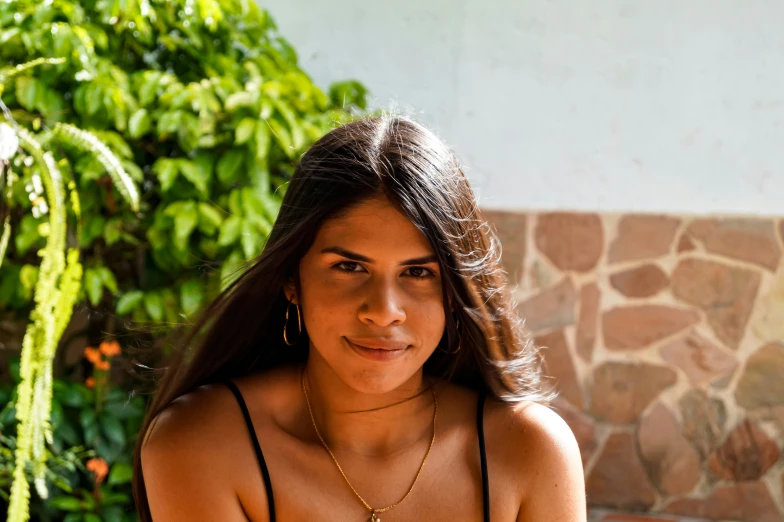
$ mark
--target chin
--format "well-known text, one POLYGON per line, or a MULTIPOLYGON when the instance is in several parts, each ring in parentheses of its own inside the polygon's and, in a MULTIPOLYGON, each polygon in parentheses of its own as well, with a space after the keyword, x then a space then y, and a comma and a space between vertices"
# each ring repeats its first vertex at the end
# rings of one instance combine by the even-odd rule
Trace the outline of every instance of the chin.
POLYGON ((390 363, 372 363, 361 361, 351 361, 351 364, 339 364, 337 368, 332 367, 338 375, 348 386, 361 393, 370 394, 383 394, 392 392, 404 386, 416 376, 421 370, 422 366, 411 361, 390 363))

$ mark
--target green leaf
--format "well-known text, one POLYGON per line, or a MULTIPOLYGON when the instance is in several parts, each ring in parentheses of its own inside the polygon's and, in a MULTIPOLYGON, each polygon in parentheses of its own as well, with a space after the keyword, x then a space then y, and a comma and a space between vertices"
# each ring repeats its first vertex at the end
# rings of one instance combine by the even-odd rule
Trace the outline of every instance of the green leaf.
POLYGON ((180 291, 180 302, 181 306, 187 317, 198 311, 201 306, 204 299, 204 291, 203 284, 197 280, 189 280, 182 284, 180 291))
POLYGON ((121 446, 126 444, 126 437, 124 428, 121 422, 117 418, 107 415, 105 415, 100 418, 100 423, 102 432, 110 442, 121 446))
POLYGON ((267 212, 265 207, 260 198, 257 196, 252 187, 244 187, 241 191, 241 198, 243 211, 246 216, 253 216, 261 219, 267 226, 270 226, 265 217, 267 212))
POLYGON ((116 306, 116 313, 119 315, 126 315, 134 310, 141 302, 144 296, 143 292, 139 290, 132 290, 122 295, 118 300, 116 306))
POLYGON ((160 82, 163 73, 159 71, 148 70, 143 73, 143 79, 142 84, 138 91, 139 101, 142 106, 147 106, 155 99, 160 82))
POLYGON ((242 223, 241 217, 233 215, 226 219, 221 227, 220 233, 218 239, 218 246, 224 247, 235 243, 241 231, 242 223))
POLYGON ((241 243, 246 260, 254 257, 258 254, 260 240, 259 235, 251 220, 244 220, 243 223, 241 233, 241 243))
POLYGON ((29 300, 32 295, 35 286, 38 280, 39 271, 39 267, 30 264, 26 264, 21 267, 19 274, 20 283, 21 283, 25 298, 29 300))
POLYGON ((154 164, 152 168, 153 171, 157 176, 161 184, 162 191, 168 191, 173 184, 179 172, 177 160, 168 158, 159 158, 154 164))
POLYGON ((277 218, 279 212, 282 201, 278 197, 265 193, 260 193, 259 197, 266 211, 267 216, 273 223, 277 218))
POLYGON ((97 515, 93 513, 85 513, 84 516, 84 522, 102 522, 101 518, 97 515))
POLYGON ((80 511, 82 507, 82 501, 76 497, 68 496, 58 496, 50 499, 47 502, 48 505, 56 509, 59 509, 65 511, 80 511))
POLYGON ((107 483, 111 485, 116 485, 128 483, 132 480, 133 474, 132 466, 126 463, 117 462, 112 466, 108 477, 107 483))
POLYGON ((355 80, 348 80, 350 81, 336 82, 332 83, 329 89, 329 96, 333 105, 341 108, 354 105, 362 109, 367 108, 367 102, 366 98, 368 93, 367 89, 359 82, 355 80))
POLYGON ((217 229, 223 224, 223 215, 217 208, 206 202, 199 202, 198 206, 199 212, 199 229, 204 233, 210 235, 214 234, 217 229))
POLYGON ((129 120, 128 126, 128 130, 131 137, 136 139, 142 137, 150 131, 151 127, 151 119, 146 109, 140 109, 133 114, 129 120))
POLYGON ((291 135, 288 129, 279 121, 273 117, 267 120, 272 130, 273 135, 283 151, 289 158, 293 159, 296 154, 294 149, 291 135))
POLYGON ((145 412, 144 404, 140 404, 132 399, 129 402, 124 399, 109 401, 108 399, 104 404, 105 410, 117 419, 141 419, 145 412))
POLYGON ((160 321, 164 318, 163 301, 161 295, 156 292, 147 292, 144 296, 144 301, 145 309, 151 318, 156 321, 160 321))
POLYGON ((220 274, 221 284, 220 288, 222 292, 242 273, 241 269, 244 261, 242 253, 238 250, 233 250, 226 259, 223 265, 222 265, 220 274))
POLYGON ((103 522, 129 522, 129 519, 124 516, 124 509, 123 505, 131 502, 128 500, 116 505, 107 505, 105 501, 102 501, 102 505, 101 514, 103 522))
POLYGON ((85 406, 86 402, 85 397, 73 383, 64 383, 62 389, 58 390, 56 394, 60 401, 64 404, 71 407, 78 408, 85 406))
POLYGON ((199 242, 199 251, 206 255, 208 259, 213 260, 218 256, 217 240, 207 237, 203 237, 199 242))
POLYGON ((244 143, 248 141, 253 134, 254 130, 256 126, 257 120, 250 118, 244 118, 239 124, 236 129, 235 134, 235 144, 239 145, 244 143))
POLYGON ((165 138, 169 135, 176 133, 180 127, 183 113, 180 111, 171 111, 163 113, 158 121, 157 128, 157 132, 160 138, 165 138))
MULTIPOLYGON (((129 495, 123 493, 107 491, 106 493, 102 494, 101 501, 102 507, 120 504, 125 504, 129 503, 131 499, 129 495)), ((106 520, 107 513, 105 509, 102 509, 102 514, 106 520)))
POLYGON ((270 130, 268 126, 265 122, 261 122, 256 127, 255 143, 256 145, 256 159, 259 161, 263 161, 266 166, 266 163, 270 145, 270 130))
POLYGON ((104 239, 107 245, 110 246, 119 241, 122 236, 122 220, 118 218, 114 218, 106 221, 105 226, 103 231, 104 239))
POLYGON ((19 254, 23 255, 32 247, 40 243, 42 239, 39 232, 38 225, 42 221, 29 214, 23 217, 20 222, 19 228, 15 235, 14 239, 16 248, 19 254))
POLYGON ((82 223, 82 239, 80 245, 83 249, 92 244, 93 241, 105 233, 105 219, 101 216, 94 216, 82 223))
POLYGON ((101 300, 103 295, 103 279, 99 271, 93 268, 87 268, 84 272, 84 286, 90 302, 93 307, 97 307, 101 300))
POLYGON ((227 186, 238 181, 239 177, 240 169, 244 161, 245 153, 243 149, 231 149, 219 159, 217 166, 217 176, 220 182, 225 186, 227 186))
POLYGON ((205 196, 209 194, 208 183, 209 179, 202 170, 199 169, 194 162, 186 159, 178 159, 177 162, 178 168, 181 174, 196 187, 197 190, 205 196))
POLYGON ((39 95, 38 92, 43 89, 40 81, 35 78, 28 76, 20 76, 16 78, 16 97, 20 105, 29 111, 33 111, 35 109, 36 101, 39 95))
POLYGON ((241 189, 235 189, 230 192, 228 199, 229 212, 234 215, 242 215, 243 211, 241 201, 241 189))
POLYGON ((174 241, 177 248, 184 251, 187 247, 188 241, 191 234, 198 222, 198 215, 196 202, 190 201, 182 205, 180 212, 176 212, 174 230, 175 234, 174 241))
POLYGON ((256 102, 257 96, 255 96, 251 93, 246 91, 239 91, 229 96, 225 103, 225 110, 232 113, 241 107, 254 107, 256 102))
POLYGON ((115 294, 118 292, 118 288, 116 279, 114 275, 108 267, 102 266, 97 268, 101 278, 104 286, 109 289, 109 291, 115 294))
POLYGON ((65 517, 62 522, 83 522, 83 517, 81 513, 76 512, 72 512, 65 516, 65 517))
POLYGON ((95 83, 90 83, 86 89, 87 114, 91 116, 95 115, 101 108, 101 104, 103 99, 101 86, 95 83))
POLYGON ((97 416, 95 410, 91 408, 86 408, 81 410, 80 411, 79 416, 81 425, 84 430, 96 426, 97 416))

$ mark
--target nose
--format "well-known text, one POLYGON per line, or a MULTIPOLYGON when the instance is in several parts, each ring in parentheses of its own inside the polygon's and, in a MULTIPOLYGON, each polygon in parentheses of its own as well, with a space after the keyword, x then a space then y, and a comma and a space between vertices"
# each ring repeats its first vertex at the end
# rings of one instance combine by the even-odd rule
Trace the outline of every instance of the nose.
POLYGON ((378 326, 388 326, 401 324, 406 320, 406 315, 403 304, 404 297, 400 295, 401 289, 397 286, 396 282, 384 281, 376 281, 368 284, 368 291, 364 300, 359 310, 359 318, 367 324, 378 326))

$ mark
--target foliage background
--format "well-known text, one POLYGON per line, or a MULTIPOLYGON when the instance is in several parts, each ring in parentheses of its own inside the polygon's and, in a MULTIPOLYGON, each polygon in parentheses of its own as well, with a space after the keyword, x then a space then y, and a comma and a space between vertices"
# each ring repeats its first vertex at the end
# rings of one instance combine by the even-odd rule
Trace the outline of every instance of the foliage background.
MULTIPOLYGON (((295 50, 280 36, 270 15, 251 0, 121 0, 37 2, 15 0, 0 2, 0 65, 14 66, 39 57, 64 57, 65 63, 36 69, 10 79, 0 97, 14 120, 45 139, 54 122, 67 122, 89 131, 109 146, 141 190, 140 212, 128 210, 101 164, 91 155, 58 145, 59 168, 76 182, 81 201, 81 237, 71 234, 68 241, 81 247, 84 272, 79 308, 88 312, 90 326, 82 332, 84 346, 102 346, 111 338, 120 338, 125 346, 147 342, 184 322, 228 282, 233 271, 261 251, 298 156, 325 132, 366 112, 366 88, 357 81, 337 82, 325 93, 299 68, 295 50), (129 329, 130 324, 159 325, 156 329, 129 329)), ((62 444, 53 450, 62 457, 68 445, 82 444, 113 467, 122 464, 134 442, 133 415, 123 411, 132 395, 108 384, 105 372, 86 359, 63 369, 55 388, 53 427, 62 444), (92 416, 111 393, 124 404, 92 416), (68 428, 66 408, 77 408, 78 423, 68 428)), ((17 184, 12 196, 0 195, 0 217, 10 212, 13 236, 0 271, 0 316, 26 321, 40 264, 37 252, 45 243, 46 210, 34 181, 37 166, 20 154, 9 165, 17 184)), ((58 505, 71 513, 69 520, 121 520, 103 512, 99 487, 96 506, 75 494, 76 503, 58 505)), ((95 494, 95 473, 74 467, 68 480, 95 494)), ((14 392, 10 382, 0 397, 8 412, 13 406, 14 392)), ((13 448, 12 424, 3 423, 4 449, 13 448)))

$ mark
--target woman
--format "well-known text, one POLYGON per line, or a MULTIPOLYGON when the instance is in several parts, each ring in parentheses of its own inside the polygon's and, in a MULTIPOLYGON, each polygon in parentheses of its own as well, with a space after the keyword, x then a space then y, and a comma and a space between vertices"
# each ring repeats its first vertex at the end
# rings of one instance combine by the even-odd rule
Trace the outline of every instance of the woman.
POLYGON ((149 410, 135 456, 134 492, 141 519, 160 521, 409 521, 580 522, 586 520, 582 465, 576 441, 566 424, 546 406, 551 396, 541 389, 535 351, 521 331, 500 264, 500 245, 477 208, 475 198, 454 154, 432 133, 408 118, 387 115, 343 125, 320 139, 301 158, 263 252, 250 268, 206 310, 184 345, 192 348, 170 364, 149 410))

